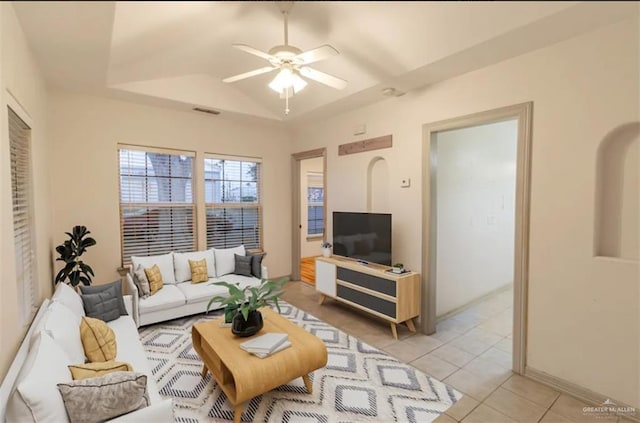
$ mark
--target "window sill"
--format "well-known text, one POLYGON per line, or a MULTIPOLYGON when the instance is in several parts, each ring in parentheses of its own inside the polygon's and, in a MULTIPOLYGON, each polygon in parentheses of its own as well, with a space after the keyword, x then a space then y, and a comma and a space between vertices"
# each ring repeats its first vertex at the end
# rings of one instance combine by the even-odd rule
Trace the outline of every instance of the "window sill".
POLYGON ((319 235, 308 235, 306 238, 307 242, 308 241, 322 240, 323 239, 323 235, 321 234, 317 234, 319 235))

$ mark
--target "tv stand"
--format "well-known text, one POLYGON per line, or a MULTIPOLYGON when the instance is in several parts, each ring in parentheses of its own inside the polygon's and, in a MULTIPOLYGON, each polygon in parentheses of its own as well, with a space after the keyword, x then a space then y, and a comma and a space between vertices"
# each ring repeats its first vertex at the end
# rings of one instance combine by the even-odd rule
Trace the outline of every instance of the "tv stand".
POLYGON ((401 274, 394 274, 387 271, 391 267, 370 263, 363 265, 362 260, 357 260, 336 256, 329 257, 316 257, 316 290, 320 293, 319 304, 323 303, 326 297, 330 297, 336 300, 372 314, 389 322, 394 339, 398 339, 397 330, 397 324, 404 322, 412 333, 416 331, 413 319, 419 315, 420 305, 420 274, 413 272, 408 272, 401 274))

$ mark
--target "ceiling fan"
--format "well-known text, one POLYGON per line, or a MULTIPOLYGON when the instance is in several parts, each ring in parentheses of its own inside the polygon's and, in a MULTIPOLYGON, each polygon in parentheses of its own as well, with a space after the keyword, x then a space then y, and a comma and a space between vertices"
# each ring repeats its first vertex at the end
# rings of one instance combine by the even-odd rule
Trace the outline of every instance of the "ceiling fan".
POLYGON ((337 77, 306 66, 339 54, 335 48, 327 44, 304 52, 300 49, 288 44, 288 16, 292 2, 280 2, 281 5, 287 5, 280 8, 284 18, 284 44, 276 46, 265 52, 244 44, 235 44, 231 46, 248 53, 263 58, 271 65, 223 79, 226 84, 278 70, 276 77, 269 83, 269 87, 280 94, 280 98, 286 99, 285 114, 289 114, 288 99, 296 93, 302 90, 308 83, 301 77, 307 78, 339 90, 344 89, 348 82, 337 77))

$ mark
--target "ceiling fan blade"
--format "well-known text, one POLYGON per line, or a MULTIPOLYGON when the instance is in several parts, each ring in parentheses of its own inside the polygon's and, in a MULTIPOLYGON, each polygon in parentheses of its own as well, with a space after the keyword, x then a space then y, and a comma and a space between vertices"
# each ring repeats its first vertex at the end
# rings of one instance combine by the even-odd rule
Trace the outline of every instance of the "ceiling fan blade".
POLYGON ((233 44, 232 46, 243 51, 270 61, 275 60, 279 60, 274 56, 267 53, 259 50, 247 45, 243 44, 233 44))
POLYGON ((298 60, 302 64, 310 64, 318 61, 323 60, 332 56, 339 55, 339 52, 333 47, 329 45, 323 45, 319 47, 311 50, 306 51, 295 56, 292 60, 297 62, 298 60))
POLYGON ((270 72, 276 69, 276 67, 265 67, 258 69, 226 78, 221 81, 226 83, 230 83, 234 82, 251 77, 259 75, 270 72))
POLYGON ((339 90, 344 89, 347 85, 347 81, 323 72, 314 69, 309 67, 301 67, 299 70, 302 75, 308 78, 329 86, 339 90))

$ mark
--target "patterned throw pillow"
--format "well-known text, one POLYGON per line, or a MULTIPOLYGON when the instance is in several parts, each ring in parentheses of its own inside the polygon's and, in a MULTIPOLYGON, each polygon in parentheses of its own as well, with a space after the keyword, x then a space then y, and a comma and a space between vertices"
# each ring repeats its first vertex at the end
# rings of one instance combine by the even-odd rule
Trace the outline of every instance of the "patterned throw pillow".
POLYGON ((76 365, 69 365, 68 367, 72 375, 73 380, 78 380, 102 376, 106 374, 121 371, 134 371, 130 364, 123 362, 118 362, 110 360, 111 361, 78 364, 76 365))
POLYGON ((150 288, 149 284, 144 267, 140 263, 135 269, 133 275, 133 280, 138 290, 139 296, 142 298, 146 298, 150 296, 150 288))
POLYGON ((70 422, 75 423, 94 423, 103 422, 133 411, 147 407, 150 403, 147 390, 147 376, 141 373, 129 372, 115 372, 103 376, 57 384, 70 422))
POLYGON ((207 268, 206 259, 199 260, 188 260, 190 266, 191 272, 191 280, 193 284, 197 283, 204 282, 208 281, 208 272, 207 268))
POLYGON ((83 317, 80 326, 80 334, 82 343, 86 357, 91 362, 102 362, 112 360, 116 358, 117 349, 114 331, 103 321, 98 319, 87 317, 83 317))
POLYGON ((150 288, 150 295, 153 295, 163 287, 163 282, 162 275, 158 266, 154 265, 150 268, 146 268, 144 269, 150 288))

